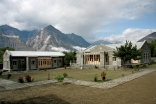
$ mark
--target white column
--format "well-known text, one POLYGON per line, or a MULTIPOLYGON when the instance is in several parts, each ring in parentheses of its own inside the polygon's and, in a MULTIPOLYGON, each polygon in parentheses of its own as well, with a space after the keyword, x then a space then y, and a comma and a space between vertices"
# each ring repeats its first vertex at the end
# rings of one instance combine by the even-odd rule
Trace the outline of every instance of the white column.
POLYGON ((26 69, 28 72, 29 68, 29 61, 27 56, 26 58, 26 69))

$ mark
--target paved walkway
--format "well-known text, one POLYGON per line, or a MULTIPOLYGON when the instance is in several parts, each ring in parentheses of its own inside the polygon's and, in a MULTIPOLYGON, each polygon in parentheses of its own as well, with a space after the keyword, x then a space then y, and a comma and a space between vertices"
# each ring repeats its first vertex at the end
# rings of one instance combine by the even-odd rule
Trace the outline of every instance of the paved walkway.
POLYGON ((153 70, 149 69, 151 70, 145 69, 147 70, 143 70, 140 72, 136 73, 123 77, 119 78, 109 81, 101 83, 94 82, 84 81, 72 79, 67 78, 63 81, 66 82, 76 84, 81 85, 93 87, 107 89, 117 86, 124 83, 132 80, 147 74, 152 72, 155 71, 156 71, 156 70, 153 70))
MULTIPOLYGON (((67 78, 64 79, 64 82, 69 83, 75 84, 88 86, 93 87, 107 89, 111 88, 124 83, 128 81, 130 81, 137 78, 152 72, 155 71, 156 71, 156 70, 153 70, 149 69, 151 70, 146 69, 145 71, 145 69, 140 72, 132 74, 131 75, 119 78, 109 81, 101 83, 96 82, 92 82, 86 81, 78 80, 67 78)), ((21 83, 10 81, 5 79, 1 79, 0 77, 0 88, 9 89, 15 89, 27 87, 32 86, 40 85, 45 84, 58 82, 55 80, 48 80, 35 82, 27 83, 21 83)))
POLYGON ((2 88, 9 89, 15 89, 27 87, 39 85, 51 83, 55 83, 57 81, 55 80, 48 80, 35 82, 27 83, 22 83, 14 82, 9 80, 3 79, 0 78, 0 85, 2 88))

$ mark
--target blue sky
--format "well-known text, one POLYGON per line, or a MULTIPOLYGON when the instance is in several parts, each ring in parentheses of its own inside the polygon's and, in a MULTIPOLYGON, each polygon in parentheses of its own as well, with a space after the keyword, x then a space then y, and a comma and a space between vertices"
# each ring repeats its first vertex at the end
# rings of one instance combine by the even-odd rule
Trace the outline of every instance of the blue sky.
POLYGON ((103 36, 104 33, 106 37, 107 36, 110 36, 110 34, 120 34, 124 31, 122 30, 126 30, 128 28, 133 28, 148 29, 156 29, 156 22, 155 24, 156 18, 156 11, 155 13, 149 14, 144 15, 142 18, 132 20, 126 19, 122 19, 114 22, 110 24, 105 27, 102 27, 111 31, 107 31, 103 33, 102 31, 100 34, 100 32, 95 35, 99 36, 103 36), (112 28, 113 30, 113 31, 111 30, 112 28))
POLYGON ((156 32, 156 23, 155 25, 156 17, 156 0, 123 0, 125 1, 117 0, 0 0, 0 25, 7 24, 21 30, 27 30, 40 29, 45 27, 49 25, 52 25, 64 33, 74 33, 81 36, 89 42, 93 42, 99 40, 105 40, 113 42, 114 41, 121 41, 129 40, 134 42, 153 32, 156 32))

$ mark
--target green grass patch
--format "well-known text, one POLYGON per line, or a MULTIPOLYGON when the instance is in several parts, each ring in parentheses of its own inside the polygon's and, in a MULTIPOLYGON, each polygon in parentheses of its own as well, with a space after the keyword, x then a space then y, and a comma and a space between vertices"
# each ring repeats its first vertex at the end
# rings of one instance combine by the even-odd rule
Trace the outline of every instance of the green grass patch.
MULTIPOLYGON (((34 81, 40 81, 53 79, 58 75, 63 75, 64 73, 68 74, 67 78, 71 78, 79 80, 92 81, 94 81, 94 77, 96 73, 97 75, 97 79, 99 83, 101 79, 102 80, 101 76, 101 72, 104 70, 90 69, 82 69, 84 70, 76 69, 55 69, 57 70, 50 69, 52 70, 48 69, 50 70, 31 70, 26 72, 26 71, 17 72, 16 74, 11 74, 11 76, 9 80, 15 81, 18 82, 18 76, 23 75, 23 76, 28 75, 30 75, 33 80, 34 78, 34 81)), ((122 75, 126 76, 132 74, 132 70, 115 70, 117 71, 111 70, 105 70, 106 74, 106 81, 109 80, 115 79, 121 77, 122 77, 122 75)), ((2 78, 7 79, 7 75, 1 75, 0 78, 2 78)), ((24 78, 24 79, 26 83, 25 76, 24 78)))

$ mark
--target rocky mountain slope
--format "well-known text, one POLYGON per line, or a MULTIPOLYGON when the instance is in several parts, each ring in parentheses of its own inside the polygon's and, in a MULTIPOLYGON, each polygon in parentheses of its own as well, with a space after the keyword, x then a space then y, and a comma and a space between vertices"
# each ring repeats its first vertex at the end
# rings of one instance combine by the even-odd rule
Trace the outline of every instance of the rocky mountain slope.
POLYGON ((33 47, 33 49, 38 50, 55 50, 55 48, 62 48, 70 50, 74 50, 74 47, 72 46, 86 47, 90 45, 88 42, 87 42, 81 37, 74 34, 65 34, 53 27, 53 26, 50 25, 46 27, 34 36, 28 40, 26 44, 29 46, 33 47))
POLYGON ((87 42, 81 37, 72 33, 73 34, 65 34, 58 30, 52 26, 50 25, 46 27, 41 30, 26 31, 22 31, 7 25, 4 25, 0 26, 0 47, 5 47, 7 46, 15 48, 15 50, 38 50, 47 51, 56 50, 58 51, 62 49, 65 50, 75 50, 74 46, 75 47, 86 47, 90 45, 91 44, 87 42))
POLYGON ((154 32, 150 34, 139 40, 137 41, 140 42, 146 40, 147 42, 151 42, 152 40, 156 40, 156 32, 154 32))
POLYGON ((117 44, 122 42, 116 41, 112 42, 105 40, 97 40, 99 41, 95 41, 95 42, 91 44, 93 45, 106 44, 104 45, 109 44, 117 44))
POLYGON ((15 28, 8 25, 2 25, 1 27, 0 25, 0 30, 6 35, 12 37, 14 36, 15 38, 15 36, 20 38, 18 39, 20 39, 24 42, 25 42, 39 31, 37 30, 27 31, 25 30, 21 31, 15 28))
POLYGON ((27 50, 34 50, 32 48, 26 45, 23 41, 18 38, 20 37, 14 36, 9 36, 5 35, 0 29, 0 48, 5 47, 11 47, 15 49, 16 50, 24 50, 22 51, 27 50))

